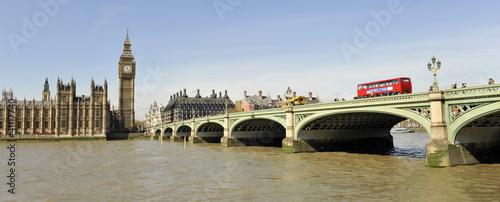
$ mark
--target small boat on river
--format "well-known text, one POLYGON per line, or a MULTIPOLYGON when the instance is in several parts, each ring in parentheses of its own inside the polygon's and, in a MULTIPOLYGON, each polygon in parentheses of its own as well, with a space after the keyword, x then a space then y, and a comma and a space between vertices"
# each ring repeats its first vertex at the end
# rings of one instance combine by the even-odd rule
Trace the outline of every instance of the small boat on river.
POLYGON ((395 127, 391 129, 390 132, 393 133, 413 133, 414 131, 415 130, 411 130, 407 128, 397 127, 395 127))

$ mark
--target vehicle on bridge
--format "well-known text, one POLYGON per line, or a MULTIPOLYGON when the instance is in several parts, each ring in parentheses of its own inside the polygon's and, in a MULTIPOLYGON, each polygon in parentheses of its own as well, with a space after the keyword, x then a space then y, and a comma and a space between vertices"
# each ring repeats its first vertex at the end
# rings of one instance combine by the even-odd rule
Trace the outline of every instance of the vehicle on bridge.
POLYGON ((391 95, 403 94, 412 93, 412 86, 411 79, 407 77, 402 77, 398 78, 390 79, 378 81, 366 83, 358 84, 357 91, 357 98, 362 98, 382 96, 391 95))
POLYGON ((292 106, 303 105, 308 104, 308 99, 304 96, 298 96, 294 97, 285 101, 281 107, 286 107, 288 104, 289 102, 292 106))

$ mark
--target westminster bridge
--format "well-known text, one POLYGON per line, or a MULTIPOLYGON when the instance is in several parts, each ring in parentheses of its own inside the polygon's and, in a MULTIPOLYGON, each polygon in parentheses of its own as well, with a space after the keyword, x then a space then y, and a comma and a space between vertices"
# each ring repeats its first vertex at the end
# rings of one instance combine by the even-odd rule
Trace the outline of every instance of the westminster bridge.
POLYGON ((220 143, 224 146, 230 147, 237 146, 280 146, 285 153, 328 151, 378 151, 393 148, 393 143, 390 131, 393 126, 406 119, 410 119, 420 124, 430 134, 430 140, 426 145, 426 165, 433 167, 441 167, 470 164, 500 162, 500 84, 474 87, 389 96, 279 108, 245 112, 231 113, 188 120, 154 127, 151 132, 160 139, 168 139, 172 141, 183 141, 188 140, 193 143, 205 142, 220 143))

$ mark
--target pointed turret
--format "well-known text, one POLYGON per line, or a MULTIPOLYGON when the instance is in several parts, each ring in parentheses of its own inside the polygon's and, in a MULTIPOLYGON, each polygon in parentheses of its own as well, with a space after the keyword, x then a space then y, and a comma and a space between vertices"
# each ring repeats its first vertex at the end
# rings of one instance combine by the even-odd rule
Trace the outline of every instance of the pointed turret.
POLYGON ((127 29, 126 39, 124 43, 124 45, 131 45, 129 38, 129 30, 127 29))
POLYGON ((48 78, 46 78, 44 86, 44 91, 42 92, 48 92, 49 91, 49 87, 48 78))
POLYGON ((44 89, 42 93, 43 101, 49 101, 50 99, 50 91, 49 87, 48 78, 46 78, 44 85, 44 89))

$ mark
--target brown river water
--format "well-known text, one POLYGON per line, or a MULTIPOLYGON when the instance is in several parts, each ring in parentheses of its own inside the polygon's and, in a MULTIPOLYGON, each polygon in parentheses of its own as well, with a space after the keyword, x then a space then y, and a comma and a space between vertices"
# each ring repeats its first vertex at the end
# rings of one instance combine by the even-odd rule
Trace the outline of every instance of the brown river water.
POLYGON ((391 155, 381 155, 334 152, 283 154, 280 147, 222 147, 218 144, 187 144, 185 149, 182 143, 163 142, 147 140, 124 141, 56 142, 16 143, 15 160, 15 194, 8 193, 9 171, 9 142, 0 142, 2 147, 0 167, 1 201, 205 201, 402 201, 500 201, 500 164, 485 164, 444 168, 430 168, 425 166, 425 143, 430 139, 426 133, 410 133, 408 134, 393 134, 395 147, 391 155))

